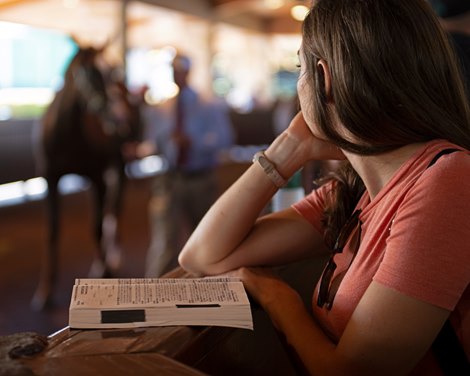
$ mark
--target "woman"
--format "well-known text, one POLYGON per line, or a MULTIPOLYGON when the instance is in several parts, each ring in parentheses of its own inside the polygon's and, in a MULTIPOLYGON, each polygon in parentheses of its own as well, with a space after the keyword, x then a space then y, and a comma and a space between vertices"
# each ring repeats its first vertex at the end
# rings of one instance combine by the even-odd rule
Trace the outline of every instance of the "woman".
POLYGON ((301 111, 265 152, 211 208, 185 246, 178 260, 183 268, 198 275, 212 275, 231 271, 242 278, 248 291, 266 311, 311 374, 330 375, 440 374, 441 370, 430 348, 448 317, 468 355, 470 351, 469 303, 470 257, 470 225, 466 219, 470 211, 470 114, 461 77, 453 51, 426 0, 318 0, 303 23, 298 89, 301 111), (346 159, 345 166, 338 175, 289 209, 258 218, 259 214, 282 183, 309 160, 346 159), (313 317, 309 314, 297 292, 279 279, 255 267, 283 264, 324 254, 331 249, 336 253, 327 266, 313 295, 313 317), (278 173, 262 168, 271 162, 278 173), (432 161, 443 149, 448 153, 432 161))

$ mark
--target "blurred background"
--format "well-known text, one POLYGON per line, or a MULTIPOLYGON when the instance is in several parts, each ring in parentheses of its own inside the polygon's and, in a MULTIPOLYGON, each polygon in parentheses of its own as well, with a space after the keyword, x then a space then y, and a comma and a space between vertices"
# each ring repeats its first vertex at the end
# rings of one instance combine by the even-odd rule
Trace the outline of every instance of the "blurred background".
MULTIPOLYGON (((195 62, 190 79, 193 86, 207 97, 219 98, 227 103, 234 129, 235 143, 226 153, 218 173, 219 192, 223 191, 248 165, 254 152, 262 148, 287 126, 295 104, 300 26, 310 1, 290 0, 158 0, 151 1, 117 0, 0 0, 0 336, 27 330, 49 334, 67 325, 70 294, 74 279, 87 276, 95 245, 90 232, 92 220, 89 183, 81 176, 65 176, 60 182, 60 191, 63 197, 58 276, 53 307, 42 311, 32 310, 30 303, 38 282, 42 258, 47 246, 47 222, 44 201, 47 185, 37 171, 36 150, 36 134, 43 114, 64 82, 64 72, 79 46, 105 47, 103 53, 106 64, 123 79, 131 95, 144 92, 145 105, 159 105, 176 95, 170 63, 177 52, 182 51, 195 62)), ((121 238, 124 260, 117 277, 142 277, 146 252, 150 238, 147 212, 152 178, 165 170, 163 161, 155 158, 130 162, 126 169, 129 181, 124 195, 121 238)))

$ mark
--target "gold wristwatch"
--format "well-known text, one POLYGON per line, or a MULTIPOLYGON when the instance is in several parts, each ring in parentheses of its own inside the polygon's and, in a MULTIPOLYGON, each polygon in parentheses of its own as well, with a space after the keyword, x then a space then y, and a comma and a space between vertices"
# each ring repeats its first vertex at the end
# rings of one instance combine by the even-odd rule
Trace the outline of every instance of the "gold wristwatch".
POLYGON ((274 164, 268 159, 263 151, 259 151, 254 155, 253 159, 253 163, 258 162, 272 182, 274 183, 276 187, 280 188, 284 186, 287 182, 280 174, 277 170, 274 164))

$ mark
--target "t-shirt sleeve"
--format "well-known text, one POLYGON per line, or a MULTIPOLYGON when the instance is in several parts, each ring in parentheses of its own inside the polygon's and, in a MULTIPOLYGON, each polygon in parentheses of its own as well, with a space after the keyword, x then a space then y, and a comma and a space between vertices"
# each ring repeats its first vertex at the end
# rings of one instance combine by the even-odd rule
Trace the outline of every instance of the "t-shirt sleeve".
POLYGON ((427 169, 410 190, 397 212, 391 227, 383 261, 376 274, 374 280, 408 295, 446 309, 453 310, 467 287, 470 279, 470 198, 470 157, 465 153, 455 153, 451 156, 441 158, 438 163, 427 169))
POLYGON ((308 195, 303 199, 296 203, 291 206, 295 210, 307 220, 311 223, 314 228, 322 234, 324 233, 324 229, 322 224, 322 220, 326 204, 327 196, 331 191, 332 187, 332 182, 329 182, 314 190, 308 195))

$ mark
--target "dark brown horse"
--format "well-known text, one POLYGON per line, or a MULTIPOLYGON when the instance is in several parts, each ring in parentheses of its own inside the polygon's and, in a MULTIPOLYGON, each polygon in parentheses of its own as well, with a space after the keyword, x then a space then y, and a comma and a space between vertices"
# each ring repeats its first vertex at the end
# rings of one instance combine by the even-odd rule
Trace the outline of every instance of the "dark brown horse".
POLYGON ((95 277, 107 277, 117 268, 120 254, 116 229, 125 179, 124 167, 125 163, 122 152, 123 144, 138 137, 139 124, 138 107, 131 103, 129 94, 123 83, 112 79, 111 75, 100 68, 98 62, 102 54, 101 49, 90 48, 79 48, 65 72, 63 88, 58 92, 45 114, 41 122, 38 160, 39 174, 46 179, 48 187, 47 201, 49 224, 49 234, 48 249, 44 256, 39 285, 33 298, 32 304, 35 309, 43 309, 52 302, 52 293, 57 274, 58 262, 58 244, 60 223, 58 182, 65 174, 77 174, 87 178, 91 183, 94 200, 94 236, 97 246, 97 251, 89 275, 95 277))

